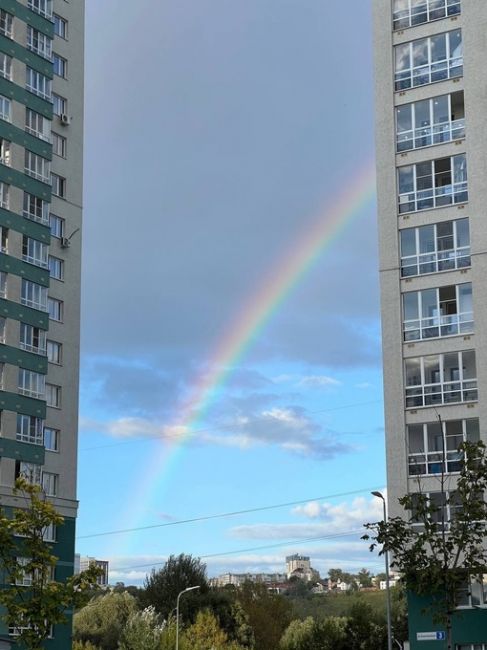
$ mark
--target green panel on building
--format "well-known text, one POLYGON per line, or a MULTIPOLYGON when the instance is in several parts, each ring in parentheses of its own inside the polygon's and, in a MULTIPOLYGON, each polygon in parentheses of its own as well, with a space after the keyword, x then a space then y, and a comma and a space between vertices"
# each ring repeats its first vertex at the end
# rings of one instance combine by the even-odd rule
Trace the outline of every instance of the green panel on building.
POLYGON ((42 311, 30 308, 15 302, 0 298, 0 316, 11 318, 40 328, 46 330, 48 329, 49 320, 49 316, 47 312, 42 311))
POLYGON ((2 437, 0 437, 0 457, 4 457, 27 462, 43 465, 45 461, 45 450, 43 446, 25 443, 2 437))
POLYGON ((49 226, 38 223, 15 213, 2 208, 0 208, 0 226, 8 228, 27 235, 44 243, 49 244, 50 242, 50 231, 49 226))
POLYGON ((14 274, 41 285, 47 287, 49 286, 49 273, 47 269, 43 269, 39 267, 22 261, 15 257, 0 253, 0 270, 9 273, 14 274))
POLYGON ((0 119, 0 137, 4 138, 25 148, 47 159, 52 160, 52 145, 46 141, 34 136, 22 129, 4 120, 0 119))
POLYGON ((46 418, 46 402, 40 400, 5 391, 0 391, 0 409, 37 417, 44 419, 46 418))

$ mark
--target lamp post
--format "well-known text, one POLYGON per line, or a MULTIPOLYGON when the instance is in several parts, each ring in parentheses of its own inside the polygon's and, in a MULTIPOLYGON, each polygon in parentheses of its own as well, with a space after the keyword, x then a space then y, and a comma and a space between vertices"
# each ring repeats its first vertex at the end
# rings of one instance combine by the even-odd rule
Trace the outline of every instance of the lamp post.
MULTIPOLYGON (((388 650, 392 650, 392 635, 391 612, 390 584, 389 579, 389 555, 387 550, 385 550, 385 561, 386 583, 386 597, 387 619, 388 646, 388 650)), ((387 523, 387 519, 386 502, 384 497, 381 492, 376 491, 372 491, 372 495, 381 499, 383 503, 383 511, 384 523, 387 523)))
POLYGON ((179 650, 179 606, 180 598, 183 594, 200 588, 200 586, 193 586, 185 589, 180 592, 177 597, 176 614, 176 647, 175 645, 176 650, 179 650))

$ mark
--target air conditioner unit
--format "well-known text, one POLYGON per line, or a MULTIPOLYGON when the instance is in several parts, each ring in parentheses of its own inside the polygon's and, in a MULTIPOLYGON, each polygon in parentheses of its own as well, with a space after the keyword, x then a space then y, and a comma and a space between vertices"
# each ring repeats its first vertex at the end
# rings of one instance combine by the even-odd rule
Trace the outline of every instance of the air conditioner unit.
POLYGON ((64 126, 70 125, 71 123, 71 118, 69 115, 65 114, 60 114, 59 117, 60 123, 64 126))
POLYGON ((62 237, 61 240, 61 246, 62 248, 66 248, 70 247, 71 243, 69 238, 65 237, 62 237))

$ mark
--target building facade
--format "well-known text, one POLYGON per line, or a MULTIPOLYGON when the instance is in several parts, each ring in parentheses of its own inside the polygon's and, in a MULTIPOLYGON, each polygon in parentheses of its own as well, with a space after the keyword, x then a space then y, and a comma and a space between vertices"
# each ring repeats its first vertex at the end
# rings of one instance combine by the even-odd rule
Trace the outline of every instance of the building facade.
MULTIPOLYGON (((389 505, 391 514, 398 514, 397 498, 408 492, 418 491, 418 481, 431 500, 439 502, 438 474, 445 469, 452 490, 461 464, 457 449, 462 440, 487 440, 487 228, 484 215, 487 202, 487 67, 487 2, 483 0, 373 0, 375 42, 377 179, 386 430, 389 505), (443 448, 447 455, 443 467, 443 448)), ((486 590, 477 596, 471 593, 464 604, 462 622, 455 622, 455 641, 457 650, 487 650, 486 590)), ((442 629, 420 614, 425 603, 410 603, 411 649, 423 647, 416 634, 442 629)), ((442 641, 430 641, 428 648, 443 647, 442 641)))
MULTIPOLYGON (((46 538, 53 543, 53 553, 59 557, 55 578, 61 580, 73 573, 75 520, 77 510, 76 491, 79 353, 83 130, 84 0, 0 0, 0 410, 0 495, 2 507, 19 505, 11 490, 17 477, 22 475, 39 484, 65 518, 65 524, 57 530, 46 531, 46 538)), ((70 648, 70 628, 64 626, 54 630, 46 648, 70 648)), ((7 630, 0 625, 0 636, 15 635, 15 630, 7 630)))

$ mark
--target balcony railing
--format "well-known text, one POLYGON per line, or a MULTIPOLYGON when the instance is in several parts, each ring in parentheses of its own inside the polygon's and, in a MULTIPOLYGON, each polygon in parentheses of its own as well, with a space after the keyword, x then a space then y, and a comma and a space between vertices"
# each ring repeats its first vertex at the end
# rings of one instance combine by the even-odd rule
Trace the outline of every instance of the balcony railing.
POLYGON ((32 345, 21 341, 19 344, 19 347, 24 350, 28 352, 31 352, 40 355, 46 356, 47 352, 46 350, 46 346, 45 345, 43 346, 45 347, 32 345))
POLYGON ((428 384, 416 386, 407 386, 405 390, 406 400, 406 408, 414 408, 462 402, 470 402, 478 400, 477 379, 469 379, 471 380, 456 381, 428 384))
POLYGON ((403 90, 423 85, 434 83, 452 78, 463 76, 463 56, 451 58, 427 64, 413 68, 400 71, 395 73, 395 87, 396 91, 403 90))
POLYGON ((462 182, 455 183, 413 192, 405 193, 399 195, 399 213, 413 212, 460 203, 464 203, 468 201, 468 184, 466 180, 462 182))
POLYGON ((405 29, 413 26, 459 14, 461 11, 461 0, 428 0, 419 5, 403 10, 395 11, 393 15, 393 24, 394 30, 405 29))
POLYGON ((465 268, 471 266, 470 246, 466 246, 459 248, 439 251, 404 257, 401 258, 401 273, 402 277, 407 277, 444 271, 465 268))
POLYGON ((404 341, 422 340, 432 338, 451 336, 473 332, 474 325, 473 316, 473 312, 466 312, 464 313, 418 319, 413 319, 404 321, 404 341))
POLYGON ((39 215, 33 212, 31 212, 27 210, 23 210, 23 216, 29 219, 30 220, 35 221, 44 225, 48 225, 49 223, 49 216, 47 215, 39 215))
POLYGON ((464 456, 462 452, 455 450, 446 452, 446 463, 444 461, 442 452, 430 452, 426 454, 422 453, 410 453, 408 461, 410 476, 435 475, 442 473, 453 473, 460 472, 464 462, 464 456))
POLYGON ((465 120, 464 118, 452 121, 449 121, 398 133, 396 137, 396 147, 398 152, 401 152, 457 140, 465 137, 465 120))

